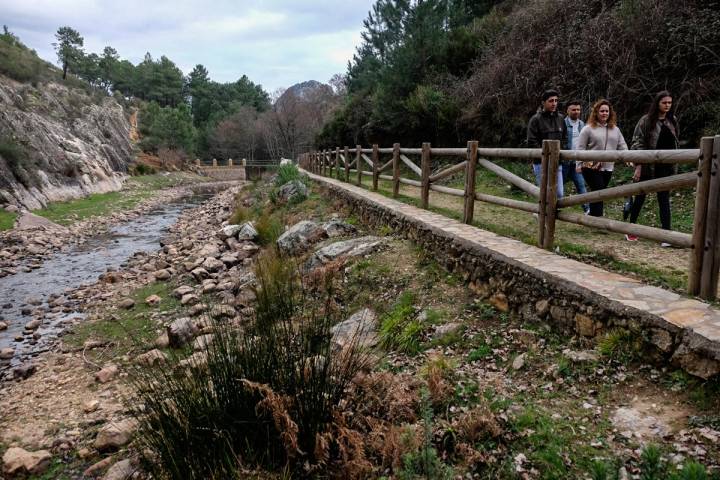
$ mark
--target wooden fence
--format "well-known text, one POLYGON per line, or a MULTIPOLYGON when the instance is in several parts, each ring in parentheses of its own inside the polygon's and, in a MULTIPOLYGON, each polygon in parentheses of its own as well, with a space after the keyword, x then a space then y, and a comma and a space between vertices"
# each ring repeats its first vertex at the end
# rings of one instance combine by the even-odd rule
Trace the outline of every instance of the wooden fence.
POLYGON ((391 148, 372 147, 338 148, 302 154, 299 161, 303 168, 320 175, 333 175, 348 182, 353 178, 361 186, 363 175, 372 177, 372 189, 377 191, 379 179, 391 181, 394 198, 398 196, 401 183, 420 188, 420 207, 428 208, 430 190, 464 198, 462 222, 472 224, 476 200, 538 214, 538 245, 546 249, 553 249, 556 220, 623 234, 628 234, 691 249, 688 292, 706 299, 716 299, 720 263, 720 136, 702 138, 700 149, 601 151, 560 150, 560 141, 544 141, 541 149, 493 148, 480 148, 477 141, 469 141, 466 148, 434 148, 428 143, 423 143, 421 148, 402 148, 397 143, 391 148), (584 215, 562 210, 570 206, 680 188, 696 188, 693 230, 691 234, 584 215), (626 162, 636 164, 689 164, 697 167, 695 171, 590 192, 557 198, 556 175, 561 161, 604 162, 626 162), (537 200, 533 203, 488 194, 476 191, 475 178, 478 166, 486 169, 537 200), (541 180, 540 188, 491 161, 497 158, 521 160, 541 159, 541 180), (431 171, 432 156, 461 157, 461 161, 436 172, 431 171), (465 174, 464 190, 438 185, 438 181, 461 172, 465 174), (418 179, 400 177, 400 165, 405 164, 418 179), (419 167, 411 158, 419 155, 419 167), (382 173, 392 170, 392 176, 382 173))

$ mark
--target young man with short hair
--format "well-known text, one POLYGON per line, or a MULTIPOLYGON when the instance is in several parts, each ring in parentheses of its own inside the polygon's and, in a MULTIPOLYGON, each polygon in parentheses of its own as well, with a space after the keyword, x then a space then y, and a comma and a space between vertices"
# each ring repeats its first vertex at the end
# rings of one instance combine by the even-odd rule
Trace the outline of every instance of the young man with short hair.
MULTIPOLYGON (((566 110, 565 122, 567 133, 567 142, 565 146, 566 150, 573 150, 577 148, 577 140, 585 124, 581 118, 582 108, 582 102, 578 100, 573 100, 567 103, 566 110)), ((563 182, 572 180, 578 194, 586 193, 586 186, 582 175, 581 162, 567 161, 561 162, 563 182)), ((582 207, 587 215, 589 212, 589 204, 583 204, 582 207)))
MULTIPOLYGON (((541 98, 542 103, 536 114, 532 116, 528 124, 527 131, 527 143, 529 148, 542 148, 542 140, 560 140, 561 147, 566 145, 567 139, 567 128, 562 115, 558 112, 559 98, 559 93, 553 89, 544 91, 541 98)), ((536 183, 539 187, 541 179, 541 159, 533 159, 533 169, 536 179, 536 183)), ((557 198, 563 197, 563 184, 562 169, 558 167, 557 178, 557 198)))

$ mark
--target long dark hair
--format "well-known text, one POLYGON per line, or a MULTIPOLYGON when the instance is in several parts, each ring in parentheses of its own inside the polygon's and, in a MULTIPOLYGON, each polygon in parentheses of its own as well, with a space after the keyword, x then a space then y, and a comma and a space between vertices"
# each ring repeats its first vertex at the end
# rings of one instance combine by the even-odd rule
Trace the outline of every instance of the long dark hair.
MULTIPOLYGON (((661 100, 666 97, 672 98, 672 94, 668 90, 663 90, 656 94, 649 108, 647 115, 647 121, 645 131, 645 138, 646 146, 649 140, 651 131, 654 129, 656 124, 659 119, 659 105, 661 100)), ((670 122, 673 122, 674 116, 674 102, 669 112, 667 112, 666 117, 670 122)))

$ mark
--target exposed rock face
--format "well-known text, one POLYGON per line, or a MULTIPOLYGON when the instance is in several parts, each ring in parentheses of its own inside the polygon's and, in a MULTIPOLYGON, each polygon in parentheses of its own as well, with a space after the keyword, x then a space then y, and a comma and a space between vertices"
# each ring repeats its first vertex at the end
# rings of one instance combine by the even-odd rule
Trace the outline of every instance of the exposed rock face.
POLYGON ((21 160, 0 157, 0 202, 21 205, 29 209, 39 208, 51 201, 67 200, 94 193, 118 190, 122 185, 123 174, 133 157, 130 135, 130 121, 122 107, 111 97, 103 98, 97 105, 86 93, 53 83, 35 87, 0 76, 0 129, 5 139, 23 153, 21 160))
POLYGON ((304 220, 295 224, 280 236, 277 241, 277 245, 281 252, 285 253, 294 254, 304 251, 311 245, 326 237, 327 235, 323 227, 311 221, 304 220))
POLYGON ((308 270, 335 260, 341 257, 350 257, 363 256, 379 249, 384 243, 383 238, 372 236, 365 236, 343 241, 337 242, 326 246, 315 252, 308 260, 305 266, 308 270))
POLYGON ((302 181, 298 180, 293 180, 285 184, 280 187, 277 194, 278 199, 282 202, 291 202, 297 199, 305 198, 308 194, 308 190, 306 185, 302 181))
POLYGON ((377 345, 379 340, 377 334, 377 316, 372 310, 365 308, 353 314, 346 320, 335 325, 332 329, 332 342, 342 348, 351 344, 367 348, 377 345))
POLYGON ((28 474, 35 475, 44 472, 50 464, 52 456, 47 450, 42 450, 34 452, 30 452, 18 447, 11 447, 3 454, 3 470, 7 475, 12 476, 20 474, 28 474))

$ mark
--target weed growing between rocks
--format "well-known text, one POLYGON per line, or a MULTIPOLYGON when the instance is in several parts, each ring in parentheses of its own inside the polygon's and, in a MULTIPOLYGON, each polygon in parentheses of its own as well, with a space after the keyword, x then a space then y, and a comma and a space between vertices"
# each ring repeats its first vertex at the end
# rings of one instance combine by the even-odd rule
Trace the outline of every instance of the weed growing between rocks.
POLYGON ((343 350, 334 349, 330 329, 337 320, 331 304, 332 289, 323 290, 321 298, 311 298, 292 265, 269 252, 258 261, 255 271, 257 279, 257 312, 247 325, 210 319, 214 338, 206 347, 203 358, 182 365, 178 359, 156 369, 138 372, 135 381, 141 407, 137 413, 141 423, 141 443, 145 448, 148 469, 158 478, 236 478, 244 469, 259 466, 273 470, 288 466, 294 470, 308 472, 320 464, 328 464, 340 457, 345 466, 362 456, 361 440, 341 435, 345 432, 335 418, 350 381, 367 363, 368 356, 357 347, 356 339, 351 339, 343 350))

